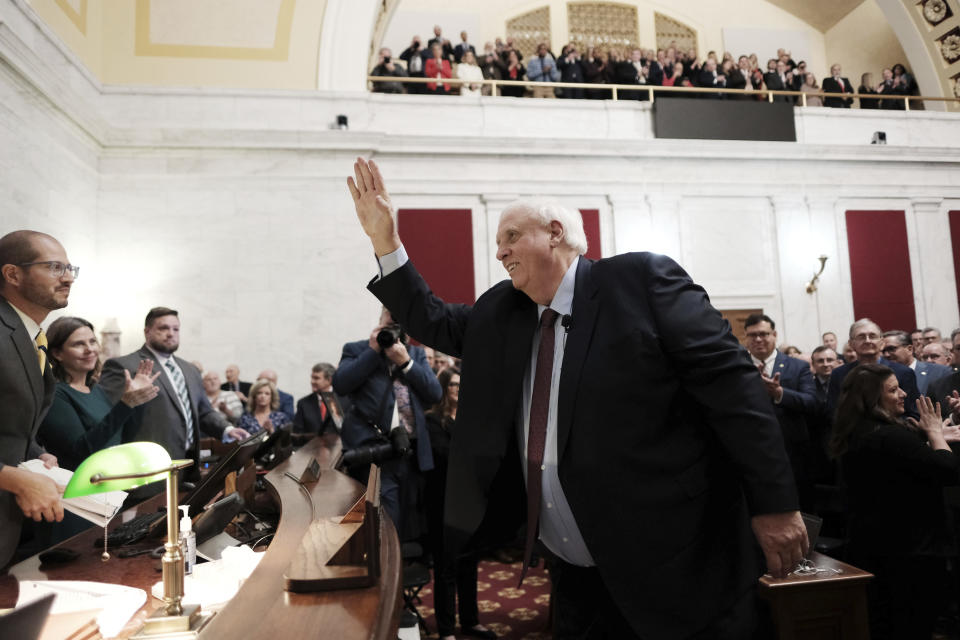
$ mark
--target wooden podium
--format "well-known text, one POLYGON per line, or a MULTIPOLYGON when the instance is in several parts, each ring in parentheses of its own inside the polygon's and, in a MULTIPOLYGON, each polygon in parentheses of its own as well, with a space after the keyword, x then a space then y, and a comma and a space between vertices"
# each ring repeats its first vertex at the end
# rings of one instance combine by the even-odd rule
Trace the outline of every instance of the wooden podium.
POLYGON ((781 580, 764 575, 759 582, 759 593, 770 605, 779 640, 869 640, 866 586, 873 574, 815 552, 811 552, 809 559, 815 566, 839 570, 837 574, 791 575, 781 580))

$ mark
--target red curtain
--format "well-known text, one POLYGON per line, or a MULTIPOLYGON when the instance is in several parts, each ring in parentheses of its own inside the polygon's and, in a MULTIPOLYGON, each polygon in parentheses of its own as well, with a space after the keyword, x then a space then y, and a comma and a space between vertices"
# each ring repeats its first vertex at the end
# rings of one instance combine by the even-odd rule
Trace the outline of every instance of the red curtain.
POLYGON ((591 259, 598 259, 602 258, 599 213, 598 209, 580 209, 588 244, 588 250, 585 256, 591 259))
POLYGON ((474 276, 472 224, 471 209, 401 209, 397 211, 400 237, 409 256, 435 294, 447 302, 472 304, 476 300, 474 276))
POLYGON ((948 212, 954 267, 958 298, 960 300, 960 211, 955 210, 948 212))
POLYGON ((904 211, 865 211, 847 210, 846 219, 854 311, 856 319, 868 317, 875 321, 884 331, 898 329, 909 331, 916 327, 916 320, 905 218, 904 211))

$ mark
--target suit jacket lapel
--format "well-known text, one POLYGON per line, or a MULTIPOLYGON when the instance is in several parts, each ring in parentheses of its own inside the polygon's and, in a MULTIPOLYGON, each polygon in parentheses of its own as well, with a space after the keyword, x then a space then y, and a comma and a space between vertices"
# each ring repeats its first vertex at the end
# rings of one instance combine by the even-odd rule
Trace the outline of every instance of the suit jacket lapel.
POLYGON ((591 276, 593 262, 581 256, 577 269, 570 328, 565 347, 558 393, 558 411, 557 460, 562 460, 572 424, 574 407, 582 369, 590 343, 599 308, 598 291, 591 276))
POLYGON ((517 414, 517 408, 522 401, 523 380, 530 366, 533 338, 537 325, 536 304, 524 294, 516 292, 520 302, 508 308, 506 321, 502 326, 506 326, 504 372, 506 377, 503 388, 511 395, 504 399, 503 406, 513 411, 512 415, 506 416, 505 424, 514 424, 517 414))
POLYGON ((159 370, 161 374, 157 379, 170 401, 184 420, 185 418, 182 407, 179 401, 179 397, 169 378, 168 372, 158 360, 151 350, 145 346, 141 348, 139 355, 141 359, 148 359, 153 361, 155 371, 159 370))
POLYGON ((45 394, 44 376, 39 369, 39 362, 36 347, 32 337, 28 335, 21 319, 5 299, 0 298, 0 319, 10 331, 10 337, 16 349, 36 400, 36 406, 38 410, 42 405, 45 394))
POLYGON ((791 356, 787 356, 782 352, 778 351, 777 355, 775 359, 773 369, 771 373, 771 377, 775 376, 779 372, 782 380, 784 374, 785 368, 785 359, 791 356))

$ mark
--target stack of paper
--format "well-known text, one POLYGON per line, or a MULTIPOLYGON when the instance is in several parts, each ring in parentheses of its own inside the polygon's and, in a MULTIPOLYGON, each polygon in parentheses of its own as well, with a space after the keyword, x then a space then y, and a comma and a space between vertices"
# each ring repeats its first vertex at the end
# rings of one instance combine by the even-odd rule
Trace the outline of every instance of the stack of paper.
MULTIPOLYGON (((63 508, 99 526, 105 526, 119 510, 127 496, 127 492, 119 491, 113 491, 104 493, 61 500, 63 508)), ((50 469, 46 468, 42 461, 38 459, 34 459, 20 463, 19 467, 29 471, 43 475, 51 479, 62 487, 66 487, 74 472, 58 467, 50 469)))
POLYGON ((24 580, 19 583, 18 607, 49 594, 56 595, 51 610, 51 615, 96 610, 96 618, 101 634, 106 637, 116 636, 124 626, 146 601, 146 594, 144 590, 121 585, 86 581, 36 581, 24 580))

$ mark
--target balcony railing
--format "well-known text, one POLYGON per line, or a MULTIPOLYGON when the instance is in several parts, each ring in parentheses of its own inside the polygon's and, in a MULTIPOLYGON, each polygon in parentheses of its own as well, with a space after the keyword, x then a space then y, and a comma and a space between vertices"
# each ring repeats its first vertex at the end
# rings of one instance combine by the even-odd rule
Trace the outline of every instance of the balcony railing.
POLYGON ((862 100, 886 100, 903 102, 903 110, 910 111, 911 101, 930 102, 946 102, 960 107, 960 98, 933 96, 919 96, 890 94, 826 93, 821 90, 808 92, 800 91, 760 89, 734 89, 715 87, 696 87, 645 85, 518 81, 489 79, 481 80, 471 80, 451 78, 445 78, 439 81, 435 78, 380 76, 367 76, 370 83, 443 84, 454 86, 469 85, 491 86, 491 95, 496 95, 500 87, 522 87, 526 88, 543 87, 555 89, 576 88, 597 91, 609 91, 612 100, 625 99, 620 97, 620 92, 626 91, 635 94, 643 92, 647 94, 646 99, 652 103, 660 93, 660 97, 677 97, 684 94, 698 95, 709 94, 724 94, 754 96, 761 97, 769 102, 773 102, 776 96, 799 97, 798 106, 806 107, 808 98, 814 96, 825 98, 854 98, 862 100))

